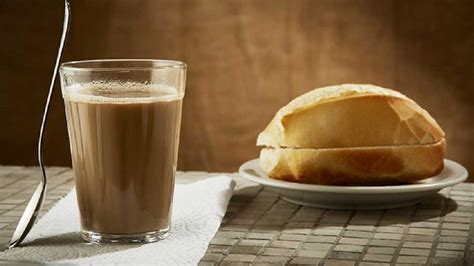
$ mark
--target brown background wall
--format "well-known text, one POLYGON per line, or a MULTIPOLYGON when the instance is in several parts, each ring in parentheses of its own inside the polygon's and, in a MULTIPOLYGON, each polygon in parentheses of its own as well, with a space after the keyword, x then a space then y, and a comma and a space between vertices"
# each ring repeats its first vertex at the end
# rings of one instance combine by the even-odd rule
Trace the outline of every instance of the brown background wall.
MULTIPOLYGON (((348 0, 235 0, 231 1, 211 0, 196 1, 154 0, 131 1, 121 0, 72 0, 72 26, 64 60, 76 60, 100 58, 165 58, 186 61, 189 66, 187 92, 185 101, 179 164, 179 168, 187 170, 235 171, 241 162, 258 156, 255 139, 277 109, 294 97, 315 87, 348 82, 376 84, 397 89, 413 98, 436 118, 448 134, 448 157, 457 160, 474 172, 474 157, 471 153, 474 146, 474 78, 474 0, 444 1, 420 0, 413 1, 377 0, 358 1, 348 0)), ((36 141, 40 118, 55 56, 62 21, 62 1, 37 0, 0 1, 0 111, 2 122, 0 134, 0 164, 36 164, 36 141)), ((46 162, 50 165, 69 165, 70 161, 62 101, 57 89, 46 138, 46 162)))

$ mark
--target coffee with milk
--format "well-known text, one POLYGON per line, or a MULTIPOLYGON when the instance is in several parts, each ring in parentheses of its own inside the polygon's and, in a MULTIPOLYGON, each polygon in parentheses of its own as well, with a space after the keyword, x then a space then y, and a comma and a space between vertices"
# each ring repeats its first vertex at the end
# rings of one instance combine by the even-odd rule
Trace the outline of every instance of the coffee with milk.
POLYGON ((67 88, 64 96, 75 181, 83 231, 111 234, 131 234, 167 231, 170 223, 179 136, 182 100, 183 95, 178 94, 176 89, 172 87, 136 83, 102 82, 103 83, 77 84, 67 88))

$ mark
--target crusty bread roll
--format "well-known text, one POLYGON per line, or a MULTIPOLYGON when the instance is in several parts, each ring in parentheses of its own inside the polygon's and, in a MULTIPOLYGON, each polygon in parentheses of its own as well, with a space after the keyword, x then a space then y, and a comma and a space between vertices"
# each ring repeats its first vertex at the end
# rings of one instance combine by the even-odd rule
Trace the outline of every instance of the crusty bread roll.
POLYGON ((304 183, 331 185, 381 185, 396 184, 415 181, 432 176, 442 170, 445 145, 444 139, 436 143, 419 145, 383 146, 326 149, 280 148, 263 148, 260 157, 262 168, 273 178, 304 183))
POLYGON ((384 185, 411 182, 435 175, 442 170, 445 150, 445 133, 430 115, 416 103, 399 92, 371 85, 344 84, 316 89, 296 98, 279 110, 264 131, 258 136, 257 145, 266 147, 261 151, 260 158, 262 168, 273 178, 296 182, 331 185, 384 185))

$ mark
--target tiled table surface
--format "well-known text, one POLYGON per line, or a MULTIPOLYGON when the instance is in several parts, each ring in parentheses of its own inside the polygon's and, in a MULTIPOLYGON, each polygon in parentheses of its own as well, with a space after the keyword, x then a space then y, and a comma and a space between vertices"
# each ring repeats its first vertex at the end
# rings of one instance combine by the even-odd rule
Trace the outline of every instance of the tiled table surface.
MULTIPOLYGON (((277 195, 234 174, 228 174, 236 180, 237 186, 220 229, 210 244, 200 265, 229 264, 235 265, 256 264, 364 265, 433 264, 450 265, 474 265, 474 229, 473 222, 474 184, 461 184, 449 189, 442 190, 440 194, 425 199, 419 204, 403 208, 379 211, 337 211, 303 207, 291 204, 279 199, 277 195)), ((38 167, 20 167, 0 166, 0 244, 8 242, 25 205, 38 183, 40 173, 38 167)), ((50 180, 43 213, 49 209, 73 187, 73 177, 70 168, 50 167, 48 171, 50 180)), ((205 178, 213 174, 202 172, 179 172, 177 182, 184 183, 205 178)))

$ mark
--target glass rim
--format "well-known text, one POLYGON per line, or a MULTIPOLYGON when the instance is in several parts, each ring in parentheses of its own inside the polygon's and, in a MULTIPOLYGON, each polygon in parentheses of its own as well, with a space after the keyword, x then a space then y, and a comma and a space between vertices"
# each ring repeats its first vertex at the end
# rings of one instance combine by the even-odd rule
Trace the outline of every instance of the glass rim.
POLYGON ((94 59, 92 60, 84 60, 70 61, 62 63, 60 67, 60 71, 85 71, 108 72, 130 70, 144 70, 165 69, 174 68, 183 69, 187 69, 187 64, 181 61, 160 59, 94 59), (96 63, 138 63, 138 66, 89 66, 96 63), (141 63, 144 65, 139 65, 141 63))

